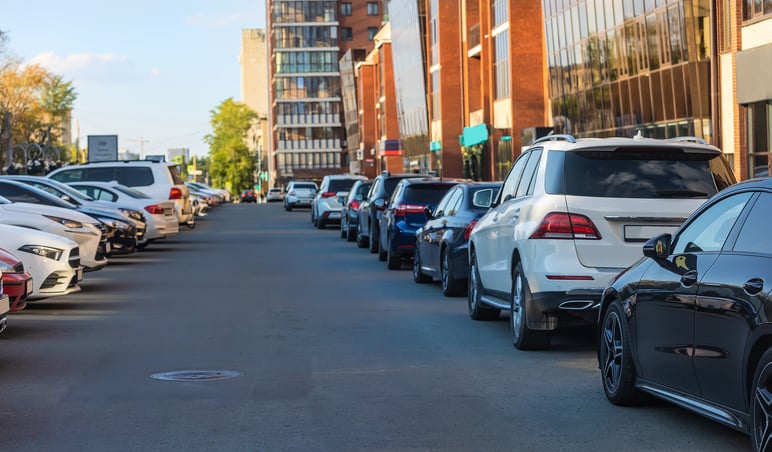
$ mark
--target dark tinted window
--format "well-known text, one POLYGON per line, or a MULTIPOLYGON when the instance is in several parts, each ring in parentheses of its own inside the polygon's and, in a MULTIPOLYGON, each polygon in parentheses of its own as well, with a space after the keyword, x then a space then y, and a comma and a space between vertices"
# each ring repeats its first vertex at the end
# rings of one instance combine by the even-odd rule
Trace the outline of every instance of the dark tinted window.
POLYGON ((315 185, 312 183, 296 183, 293 185, 293 189, 316 189, 315 185))
POLYGON ((391 197, 397 185, 405 177, 399 178, 401 177, 393 177, 384 179, 384 190, 387 197, 391 197))
POLYGON ((714 158, 721 162, 720 157, 712 155, 653 150, 619 150, 615 151, 591 151, 569 152, 565 154, 565 193, 569 195, 596 197, 657 198, 707 198, 717 192, 716 182, 712 173, 710 160, 714 158))
POLYGON ((84 173, 84 180, 97 181, 102 181, 106 182, 116 179, 116 175, 113 167, 96 167, 86 169, 84 173))
POLYGON ((68 182, 80 181, 84 180, 83 175, 84 171, 80 169, 74 169, 70 170, 65 170, 50 176, 53 179, 58 181, 67 183, 68 182))
POLYGON ((147 167, 124 167, 119 169, 117 181, 121 184, 132 187, 153 185, 154 180, 151 168, 147 167))
POLYGON ((769 233, 769 225, 772 220, 772 194, 766 193, 762 193, 759 198, 753 206, 752 210, 743 225, 734 248, 735 251, 739 251, 757 253, 772 254, 772 234, 769 233))
POLYGON ((333 192, 345 191, 349 191, 353 185, 357 181, 354 179, 330 179, 329 184, 328 191, 333 192))
POLYGON ((181 185, 185 183, 180 175, 179 167, 176 165, 171 165, 167 167, 172 180, 174 185, 181 185))
POLYGON ((436 206, 443 197, 454 184, 410 184, 405 188, 404 193, 401 199, 401 202, 411 204, 419 204, 436 206))
POLYGON ((14 202, 21 202, 46 205, 67 208, 75 208, 73 205, 53 195, 33 187, 17 186, 13 184, 0 183, 0 195, 14 202))

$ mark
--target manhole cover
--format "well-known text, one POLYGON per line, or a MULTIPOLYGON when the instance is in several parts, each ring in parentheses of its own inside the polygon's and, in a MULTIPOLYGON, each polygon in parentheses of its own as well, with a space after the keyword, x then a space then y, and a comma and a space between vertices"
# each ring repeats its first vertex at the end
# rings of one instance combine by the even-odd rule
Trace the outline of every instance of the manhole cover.
POLYGON ((174 371, 162 372, 151 374, 151 378, 159 380, 170 381, 203 381, 227 379, 241 376, 242 372, 230 370, 182 370, 178 371, 174 371))

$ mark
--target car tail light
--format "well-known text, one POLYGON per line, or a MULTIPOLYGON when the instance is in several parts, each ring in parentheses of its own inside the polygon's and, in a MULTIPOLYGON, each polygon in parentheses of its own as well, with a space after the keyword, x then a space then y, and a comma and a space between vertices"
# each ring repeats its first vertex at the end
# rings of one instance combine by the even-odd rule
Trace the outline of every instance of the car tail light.
POLYGON ((532 239, 577 239, 600 240, 601 236, 594 224, 589 218, 583 215, 553 212, 546 216, 538 228, 530 237, 532 239))
POLYGON ((352 200, 350 204, 351 208, 355 210, 359 210, 360 206, 360 202, 355 200, 352 200))
POLYGON ((322 198, 328 198, 332 197, 336 195, 336 192, 323 192, 321 195, 322 198))
POLYGON ((469 240, 472 231, 478 220, 476 219, 470 222, 466 227, 464 233, 464 239, 469 240))
POLYGON ((180 188, 176 187, 172 187, 170 190, 169 197, 170 200, 181 199, 182 199, 182 191, 180 188))
POLYGON ((157 205, 149 205, 144 207, 144 208, 148 213, 153 214, 164 214, 164 209, 157 205))
POLYGON ((291 196, 295 196, 295 191, 293 190, 294 191, 290 191, 288 194, 291 196))
POLYGON ((403 204, 399 204, 394 207, 394 215, 403 217, 408 214, 423 213, 425 208, 425 207, 421 205, 403 204))

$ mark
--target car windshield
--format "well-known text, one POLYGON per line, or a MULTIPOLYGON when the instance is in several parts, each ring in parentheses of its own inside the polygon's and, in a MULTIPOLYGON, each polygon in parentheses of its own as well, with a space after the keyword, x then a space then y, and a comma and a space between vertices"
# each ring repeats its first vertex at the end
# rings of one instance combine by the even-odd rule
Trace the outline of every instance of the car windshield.
POLYGON ((412 184, 405 188, 405 191, 403 197, 403 201, 407 203, 416 204, 432 205, 436 206, 443 197, 454 184, 412 184))
POLYGON ((727 174, 721 157, 714 154, 677 152, 658 150, 620 150, 612 152, 604 151, 586 151, 565 153, 565 190, 557 190, 568 195, 595 197, 659 198, 708 198, 729 184, 731 176, 727 174))
POLYGON ((138 199, 151 199, 151 197, 140 191, 126 186, 120 185, 116 185, 112 188, 131 197, 138 199))

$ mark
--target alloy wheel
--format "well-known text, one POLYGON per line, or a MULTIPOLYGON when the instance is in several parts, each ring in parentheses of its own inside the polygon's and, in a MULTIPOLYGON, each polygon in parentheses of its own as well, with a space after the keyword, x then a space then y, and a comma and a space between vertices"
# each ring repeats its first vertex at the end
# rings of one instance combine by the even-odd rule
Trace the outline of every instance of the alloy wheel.
POLYGON ((514 284, 510 317, 511 328, 514 342, 518 339, 521 333, 523 325, 523 297, 524 299, 523 290, 523 279, 520 273, 518 271, 512 284, 514 284))
POLYGON ((619 387, 622 373, 623 359, 623 341, 621 321, 616 312, 609 312, 606 318, 603 330, 603 346, 604 355, 602 371, 604 384, 609 393, 615 393, 619 387))

